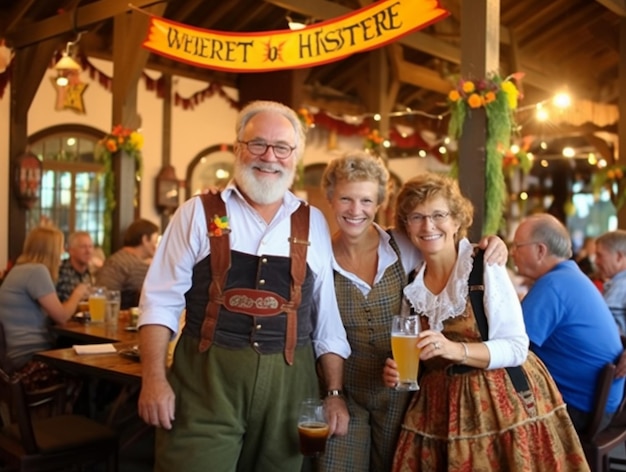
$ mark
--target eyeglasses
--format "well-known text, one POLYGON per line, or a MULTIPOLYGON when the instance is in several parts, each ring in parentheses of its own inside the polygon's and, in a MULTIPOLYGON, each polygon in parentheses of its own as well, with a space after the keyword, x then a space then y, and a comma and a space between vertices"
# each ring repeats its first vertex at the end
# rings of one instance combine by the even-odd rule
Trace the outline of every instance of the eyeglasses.
POLYGON ((439 224, 445 222, 449 216, 451 212, 440 212, 436 211, 431 214, 427 215, 416 213, 412 214, 407 217, 407 223, 410 225, 421 225, 425 220, 430 219, 433 224, 439 224))
POLYGON ((277 159, 285 159, 289 157, 296 148, 297 147, 292 147, 286 144, 269 144, 263 141, 237 141, 241 144, 245 145, 250 153, 255 156, 262 156, 267 152, 269 148, 272 148, 274 155, 277 159))
POLYGON ((521 247, 533 245, 538 244, 542 244, 538 242, 531 242, 521 243, 517 243, 513 242, 512 245, 512 249, 515 250, 519 249, 521 247))

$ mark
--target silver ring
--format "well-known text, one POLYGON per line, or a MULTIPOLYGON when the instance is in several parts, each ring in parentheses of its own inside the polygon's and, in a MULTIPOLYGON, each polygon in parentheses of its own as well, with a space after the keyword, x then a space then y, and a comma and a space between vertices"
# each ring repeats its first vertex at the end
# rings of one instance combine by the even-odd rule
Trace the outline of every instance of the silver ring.
POLYGON ((440 344, 437 340, 435 343, 434 341, 434 349, 436 350, 440 349, 440 344))

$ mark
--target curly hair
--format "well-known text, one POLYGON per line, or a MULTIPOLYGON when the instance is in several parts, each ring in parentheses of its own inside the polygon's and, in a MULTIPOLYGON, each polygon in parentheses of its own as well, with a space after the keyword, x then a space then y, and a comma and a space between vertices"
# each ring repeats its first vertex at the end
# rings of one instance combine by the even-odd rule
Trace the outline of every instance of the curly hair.
POLYGON ((382 204, 386 199, 387 195, 387 187, 389 179, 389 173, 381 159, 373 156, 364 151, 358 150, 353 150, 345 153, 341 156, 330 161, 323 174, 321 184, 327 199, 330 200, 333 196, 337 182, 344 181, 353 182, 368 181, 378 184, 378 205, 382 204))
POLYGON ((437 197, 441 197, 448 203, 450 215, 460 226, 455 238, 455 243, 466 236, 467 232, 473 221, 474 208, 470 200, 461 194, 457 181, 449 177, 434 173, 426 172, 420 174, 403 184, 396 201, 395 221, 397 230, 402 231, 408 235, 406 222, 409 215, 417 206, 437 197))

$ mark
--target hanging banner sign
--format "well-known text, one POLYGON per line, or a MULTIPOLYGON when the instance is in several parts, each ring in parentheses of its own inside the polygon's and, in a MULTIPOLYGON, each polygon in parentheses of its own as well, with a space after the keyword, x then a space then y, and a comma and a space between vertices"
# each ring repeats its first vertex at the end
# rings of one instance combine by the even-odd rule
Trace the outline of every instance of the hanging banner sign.
POLYGON ((148 35, 142 46, 153 52, 175 60, 207 68, 231 72, 254 72, 311 67, 339 60, 353 54, 381 47, 444 18, 450 14, 440 6, 438 0, 382 0, 338 18, 315 24, 296 31, 285 30, 256 33, 233 33, 196 28, 155 16, 151 16, 148 35))

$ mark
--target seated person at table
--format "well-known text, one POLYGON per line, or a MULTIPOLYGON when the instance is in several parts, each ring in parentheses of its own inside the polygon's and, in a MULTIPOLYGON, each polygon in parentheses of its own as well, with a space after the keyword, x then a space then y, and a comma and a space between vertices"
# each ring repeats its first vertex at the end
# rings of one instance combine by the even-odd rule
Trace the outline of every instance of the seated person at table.
MULTIPOLYGON (((530 349, 543 361, 556 383, 567 405, 567 410, 578 433, 583 433, 588 425, 595 398, 597 379, 606 363, 617 362, 623 350, 618 328, 610 311, 601 294, 590 280, 570 258, 572 253, 570 236, 564 225, 551 214, 536 214, 523 219, 515 233, 512 254, 519 273, 535 281, 522 302, 522 307, 526 330, 530 340, 530 349)), ((611 388, 602 425, 606 426, 619 405, 623 395, 624 379, 616 379, 611 388)))
POLYGON ((619 229, 618 230, 607 232, 598 237, 596 241, 596 266, 599 272, 605 280, 604 287, 603 296, 618 326, 622 336, 626 335, 626 231, 619 229))
POLYGON ((48 329, 51 322, 63 324, 75 313, 79 300, 88 295, 88 285, 79 283, 65 302, 60 301, 55 288, 63 245, 63 233, 54 227, 35 227, 28 235, 25 241, 23 251, 0 288, 0 321, 4 326, 7 348, 7 357, 13 369, 30 374, 39 369, 39 363, 31 361, 34 353, 53 347, 53 339, 48 329))
POLYGON ((110 290, 119 290, 121 294, 121 308, 126 309, 138 305, 139 297, 141 290, 151 259, 154 255, 158 241, 159 231, 158 226, 147 220, 141 219, 132 223, 125 232, 123 247, 106 259, 103 265, 97 273, 97 285, 105 287, 110 290))
POLYGON ((59 274, 56 286, 57 293, 61 302, 65 302, 70 296, 74 289, 79 283, 91 284, 91 276, 89 267, 94 251, 94 245, 91 237, 89 233, 84 231, 78 231, 69 236, 67 249, 69 257, 62 262, 59 270, 59 274))

